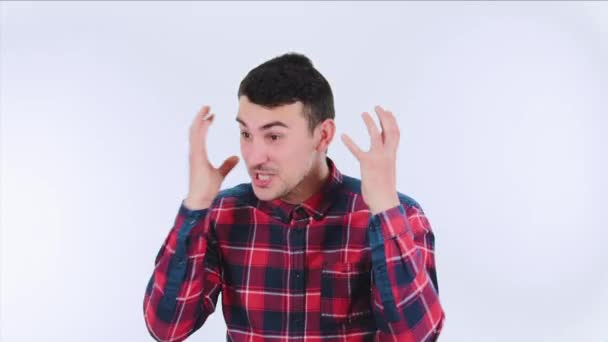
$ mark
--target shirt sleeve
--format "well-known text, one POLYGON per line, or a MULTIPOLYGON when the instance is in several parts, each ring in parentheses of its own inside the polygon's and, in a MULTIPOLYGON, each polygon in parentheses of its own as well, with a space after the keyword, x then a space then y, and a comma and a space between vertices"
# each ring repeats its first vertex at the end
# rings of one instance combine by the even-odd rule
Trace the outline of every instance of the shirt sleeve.
POLYGON ((152 337, 157 341, 183 341, 194 332, 200 328, 215 308, 221 287, 220 265, 217 241, 214 237, 209 209, 195 210, 187 209, 183 200, 173 226, 161 247, 155 259, 155 267, 146 289, 143 304, 144 317, 147 328, 152 337))
POLYGON ((370 217, 370 226, 368 233, 372 257, 372 307, 379 331, 380 341, 435 341, 438 337, 443 325, 445 314, 440 303, 434 256, 434 236, 428 220, 420 206, 403 203, 370 217))

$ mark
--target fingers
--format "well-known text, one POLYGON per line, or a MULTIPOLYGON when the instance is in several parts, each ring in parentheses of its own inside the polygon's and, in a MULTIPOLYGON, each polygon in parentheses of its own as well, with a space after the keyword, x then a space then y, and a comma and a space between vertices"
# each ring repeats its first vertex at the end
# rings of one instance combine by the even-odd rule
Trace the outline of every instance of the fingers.
POLYGON ((215 116, 213 113, 209 115, 204 119, 203 120, 201 127, 203 136, 203 138, 206 137, 209 127, 212 123, 215 116))
POLYGON ((201 153, 206 157, 206 140, 207 132, 209 127, 213 121, 215 115, 212 112, 210 115, 210 106, 204 105, 199 111, 195 117, 190 129, 191 144, 192 152, 196 154, 201 153))
POLYGON ((203 133, 206 134, 206 131, 213 121, 215 114, 211 113, 210 112, 210 107, 206 105, 202 107, 202 108, 197 115, 196 120, 197 120, 197 124, 203 129, 203 133))
POLYGON ((375 106, 375 110, 378 116, 380 123, 382 131, 381 137, 384 145, 392 149, 396 149, 398 145, 399 139, 400 134, 398 124, 396 118, 391 111, 388 111, 379 106, 375 106))
POLYGON ((342 133, 341 138, 341 139, 346 146, 355 157, 355 159, 356 157, 359 161, 361 157, 363 153, 363 152, 352 140, 348 135, 342 133))
POLYGON ((222 177, 226 177, 226 176, 237 164, 239 160, 239 156, 232 156, 228 158, 227 158, 218 169, 218 170, 222 176, 222 177))
MULTIPOLYGON (((375 111, 379 118, 380 126, 382 131, 380 131, 370 114, 366 112, 362 113, 362 117, 364 121, 371 139, 370 153, 371 151, 380 149, 393 152, 396 152, 398 146, 400 133, 396 118, 391 111, 386 110, 379 105, 374 107, 375 111)), ((364 153, 353 141, 350 137, 343 133, 341 136, 343 142, 355 157, 360 160, 364 153)))
POLYGON ((210 106, 206 105, 202 105, 204 106, 199 110, 195 119, 200 121, 201 120, 210 112, 210 106))
POLYGON ((378 105, 377 104, 374 108, 374 109, 378 117, 380 125, 380 129, 382 130, 381 135, 383 144, 385 141, 385 137, 386 125, 385 121, 386 119, 383 108, 378 105))
POLYGON ((197 129, 202 127, 206 125, 207 127, 213 121, 214 115, 212 112, 210 115, 210 107, 206 105, 199 110, 199 111, 195 117, 191 127, 196 130, 197 129))
POLYGON ((379 130, 372 118, 370 114, 366 112, 365 111, 362 115, 364 121, 371 139, 371 145, 370 149, 372 149, 382 144, 382 138, 379 130))

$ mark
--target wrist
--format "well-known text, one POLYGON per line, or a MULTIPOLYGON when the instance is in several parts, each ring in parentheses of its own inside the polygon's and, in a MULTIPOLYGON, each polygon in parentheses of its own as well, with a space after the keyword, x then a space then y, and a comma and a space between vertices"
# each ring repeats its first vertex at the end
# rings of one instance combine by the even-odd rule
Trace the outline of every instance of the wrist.
POLYGON ((210 207, 213 201, 214 200, 195 198, 187 197, 184 201, 184 206, 191 210, 200 210, 205 209, 210 207))
POLYGON ((397 196, 393 197, 395 198, 388 199, 384 199, 370 204, 369 207, 370 211, 372 215, 375 215, 379 213, 395 207, 401 204, 397 196))

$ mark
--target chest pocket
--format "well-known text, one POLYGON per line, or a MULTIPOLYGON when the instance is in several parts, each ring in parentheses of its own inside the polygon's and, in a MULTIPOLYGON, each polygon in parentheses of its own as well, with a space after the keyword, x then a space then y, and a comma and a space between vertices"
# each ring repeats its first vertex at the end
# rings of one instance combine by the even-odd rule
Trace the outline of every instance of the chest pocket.
POLYGON ((324 265, 321 271, 321 327, 326 329, 346 323, 351 323, 365 319, 370 319, 372 314, 371 309, 371 271, 369 263, 336 263, 324 265))

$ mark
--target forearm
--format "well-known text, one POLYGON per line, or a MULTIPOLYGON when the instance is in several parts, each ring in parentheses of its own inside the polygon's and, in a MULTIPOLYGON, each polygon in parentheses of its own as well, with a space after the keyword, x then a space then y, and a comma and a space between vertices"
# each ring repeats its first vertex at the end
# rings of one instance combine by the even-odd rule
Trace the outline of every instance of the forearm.
POLYGON ((387 336, 398 336, 400 341, 433 341, 438 335, 443 325, 444 313, 439 301, 434 262, 434 238, 428 221, 419 207, 400 205, 372 216, 368 233, 372 255, 372 265, 374 282, 372 292, 372 305, 379 324, 379 330, 387 336))
POLYGON ((162 246, 156 258, 155 267, 146 290, 143 306, 146 325, 151 335, 158 341, 181 341, 198 329, 214 309, 218 294, 220 281, 218 269, 218 261, 208 239, 208 209, 200 210, 189 210, 182 203, 174 225, 162 246))

